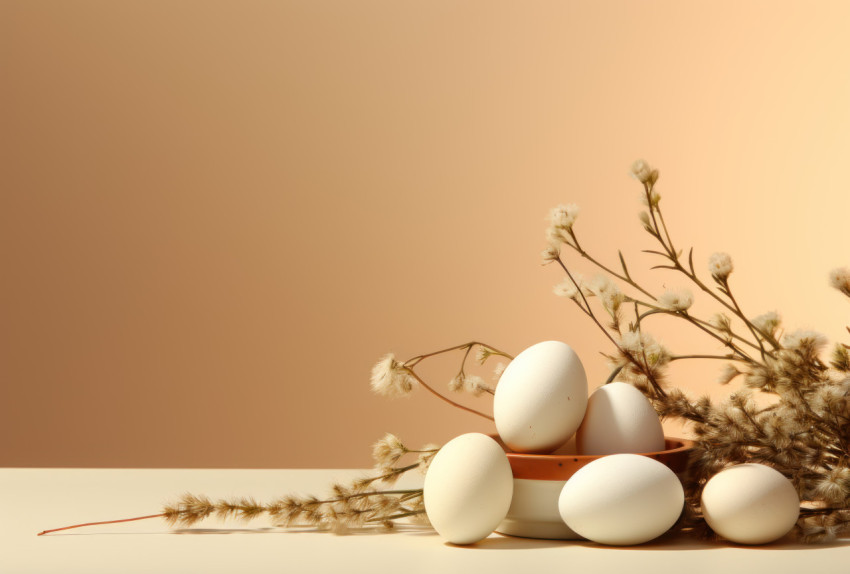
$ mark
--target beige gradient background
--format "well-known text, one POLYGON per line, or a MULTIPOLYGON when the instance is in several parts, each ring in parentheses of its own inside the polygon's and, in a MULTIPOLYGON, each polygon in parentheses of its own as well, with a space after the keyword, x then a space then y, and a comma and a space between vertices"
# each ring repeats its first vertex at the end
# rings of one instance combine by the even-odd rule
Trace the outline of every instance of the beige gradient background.
MULTIPOLYGON (((850 5, 846 2, 549 2, 364 0, 360 1, 0 1, 0 466, 140 467, 368 467, 371 443, 390 430, 414 445, 492 428, 487 422, 447 407, 423 391, 393 402, 369 394, 370 366, 388 350, 403 358, 477 338, 515 353, 539 340, 560 339, 577 348, 595 388, 604 378, 606 341, 569 303, 550 294, 559 270, 539 265, 547 209, 559 203, 580 203, 579 231, 585 244, 613 264, 620 246, 635 270, 654 263, 639 250, 650 246, 637 221, 639 185, 627 175, 630 162, 642 156, 661 169, 659 188, 677 244, 693 246, 700 269, 715 250, 734 254, 734 287, 751 314, 780 309, 790 327, 814 327, 835 339, 850 320, 849 303, 826 284, 829 269, 850 264, 847 242, 850 178, 850 5)), ((727 393, 714 384, 720 363, 702 362, 676 372, 675 383, 693 392, 727 393)), ((658 324, 659 335, 675 352, 714 351, 717 347, 681 326, 658 324)), ((422 369, 442 389, 459 356, 422 369)), ((656 289, 683 285, 673 274, 637 272, 656 289)), ((467 401, 489 411, 486 398, 467 401)))

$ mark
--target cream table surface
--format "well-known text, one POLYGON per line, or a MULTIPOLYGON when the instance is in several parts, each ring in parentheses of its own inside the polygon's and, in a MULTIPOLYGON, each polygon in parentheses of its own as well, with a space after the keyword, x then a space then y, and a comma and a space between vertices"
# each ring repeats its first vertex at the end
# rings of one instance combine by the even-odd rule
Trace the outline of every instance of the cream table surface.
MULTIPOLYGON (((160 519, 90 527, 38 537, 37 532, 72 524, 154 514, 185 491, 215 497, 249 495, 264 501, 289 492, 324 495, 330 482, 359 476, 364 471, 344 470, 24 469, 0 469, 0 574, 53 573, 198 573, 362 572, 433 573, 476 572, 522 574, 533 572, 593 573, 598 572, 769 573, 850 572, 850 539, 816 547, 787 543, 752 548, 682 539, 666 540, 628 548, 603 547, 588 542, 544 541, 494 535, 468 548, 447 545, 430 529, 410 526, 393 533, 338 535, 313 531, 286 531, 261 518, 250 523, 207 520, 191 528, 171 529, 160 519)), ((422 477, 411 477, 401 485, 411 486, 422 477)))

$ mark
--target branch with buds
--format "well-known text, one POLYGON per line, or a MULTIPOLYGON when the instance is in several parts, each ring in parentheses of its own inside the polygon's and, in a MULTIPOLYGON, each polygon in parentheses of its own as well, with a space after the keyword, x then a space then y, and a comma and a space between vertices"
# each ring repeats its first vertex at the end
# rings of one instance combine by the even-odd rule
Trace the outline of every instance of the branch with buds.
MULTIPOLYGON (((494 417, 455 402, 439 392, 415 371, 415 367, 425 360, 451 352, 462 352, 462 358, 458 372, 449 382, 448 387, 451 391, 458 392, 466 391, 476 396, 487 394, 493 395, 496 391, 479 376, 466 373, 467 362, 473 349, 477 349, 475 356, 478 364, 484 364, 490 357, 499 356, 512 360, 512 356, 494 347, 475 341, 416 356, 402 362, 397 360, 394 354, 387 354, 375 364, 372 371, 371 382, 372 390, 377 394, 391 398, 409 395, 419 385, 444 402, 492 421, 494 417)), ((495 374, 497 379, 504 367, 497 366, 495 374)))

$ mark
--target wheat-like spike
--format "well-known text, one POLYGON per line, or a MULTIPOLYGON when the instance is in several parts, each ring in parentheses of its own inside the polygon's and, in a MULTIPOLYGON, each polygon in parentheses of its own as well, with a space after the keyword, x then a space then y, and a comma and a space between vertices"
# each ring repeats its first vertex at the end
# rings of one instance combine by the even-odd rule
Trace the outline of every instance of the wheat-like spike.
MULTIPOLYGON (((223 520, 234 519, 250 521, 266 514, 278 525, 283 527, 300 526, 311 526, 341 532, 353 527, 358 528, 379 525, 382 529, 392 522, 394 516, 412 511, 404 505, 409 501, 422 501, 422 489, 386 490, 370 488, 377 482, 392 483, 405 473, 428 462, 427 460, 402 467, 390 467, 373 476, 360 477, 348 484, 336 483, 331 485, 332 498, 320 499, 312 495, 304 496, 288 495, 274 499, 266 504, 259 503, 252 497, 248 497, 213 500, 207 496, 184 493, 176 503, 164 505, 161 514, 101 522, 92 522, 43 531, 38 535, 74 528, 99 524, 107 524, 162 517, 169 526, 190 526, 210 516, 223 520)), ((432 456, 440 447, 428 445, 411 453, 424 453, 425 458, 432 456)))

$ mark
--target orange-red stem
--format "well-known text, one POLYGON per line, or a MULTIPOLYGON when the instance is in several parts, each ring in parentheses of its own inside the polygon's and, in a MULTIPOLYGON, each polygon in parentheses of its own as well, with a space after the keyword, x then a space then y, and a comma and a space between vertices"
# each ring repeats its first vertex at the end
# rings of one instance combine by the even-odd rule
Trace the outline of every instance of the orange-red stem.
POLYGON ((455 402, 441 394, 430 386, 411 369, 407 367, 405 367, 408 372, 427 390, 440 399, 455 407, 477 415, 494 422, 494 417, 455 402))
POLYGON ((141 520, 160 517, 165 517, 164 513, 159 514, 150 515, 133 518, 96 522, 84 523, 55 529, 47 530, 38 533, 38 537, 50 533, 65 530, 89 526, 97 525, 118 523, 141 520))

